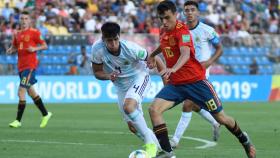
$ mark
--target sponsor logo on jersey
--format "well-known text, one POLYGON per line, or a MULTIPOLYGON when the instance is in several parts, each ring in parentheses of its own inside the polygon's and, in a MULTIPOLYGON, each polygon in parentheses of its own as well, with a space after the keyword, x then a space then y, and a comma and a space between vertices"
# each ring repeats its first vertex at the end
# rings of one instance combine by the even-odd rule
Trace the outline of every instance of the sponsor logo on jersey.
POLYGON ((182 35, 182 39, 183 43, 191 42, 190 41, 190 35, 182 35))
POLYGON ((138 50, 137 56, 138 58, 143 59, 144 59, 146 54, 144 50, 140 50, 139 52, 138 50))

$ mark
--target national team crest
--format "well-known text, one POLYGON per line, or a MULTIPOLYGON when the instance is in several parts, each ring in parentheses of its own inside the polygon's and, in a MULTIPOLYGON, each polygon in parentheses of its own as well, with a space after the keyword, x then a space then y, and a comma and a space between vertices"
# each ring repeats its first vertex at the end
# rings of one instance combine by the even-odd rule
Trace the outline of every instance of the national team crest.
POLYGON ((169 45, 172 46, 176 45, 176 41, 174 37, 172 35, 169 39, 169 45))
POLYGON ((125 60, 127 61, 124 61, 124 65, 129 65, 130 64, 129 61, 125 60))
POLYGON ((29 34, 28 36, 27 34, 24 38, 25 43, 26 42, 29 42, 30 38, 29 34))

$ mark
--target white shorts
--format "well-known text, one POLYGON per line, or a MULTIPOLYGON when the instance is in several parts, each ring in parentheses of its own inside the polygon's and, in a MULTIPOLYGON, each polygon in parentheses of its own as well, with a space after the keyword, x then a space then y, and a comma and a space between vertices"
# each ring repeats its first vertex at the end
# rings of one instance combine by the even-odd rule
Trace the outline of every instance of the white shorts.
POLYGON ((147 93, 151 86, 151 80, 149 74, 147 74, 145 73, 137 78, 132 85, 127 91, 118 91, 118 103, 119 109, 123 117, 123 118, 126 122, 131 121, 130 119, 124 111, 123 106, 124 106, 124 102, 126 98, 131 98, 136 100, 137 102, 137 108, 143 115, 142 104, 141 105, 143 98, 147 93))

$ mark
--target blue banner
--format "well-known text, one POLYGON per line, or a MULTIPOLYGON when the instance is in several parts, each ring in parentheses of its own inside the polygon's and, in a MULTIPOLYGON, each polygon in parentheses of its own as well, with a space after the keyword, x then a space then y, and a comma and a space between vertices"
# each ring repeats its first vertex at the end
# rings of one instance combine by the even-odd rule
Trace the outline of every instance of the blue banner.
MULTIPOLYGON (((97 80, 92 76, 37 76, 38 82, 35 86, 37 91, 46 103, 91 103, 112 102, 116 102, 117 96, 114 86, 110 81, 101 81, 97 80)), ((272 76, 211 76, 210 80, 213 84, 219 97, 224 101, 268 101, 269 96, 271 89, 271 84, 272 76)), ((17 93, 19 82, 19 78, 16 76, 0 76, 0 103, 18 103, 18 98, 17 93)), ((151 102, 156 94, 163 86, 160 76, 152 76, 152 86, 144 101, 147 102, 151 102)), ((31 103, 33 101, 28 97, 27 102, 31 103)))

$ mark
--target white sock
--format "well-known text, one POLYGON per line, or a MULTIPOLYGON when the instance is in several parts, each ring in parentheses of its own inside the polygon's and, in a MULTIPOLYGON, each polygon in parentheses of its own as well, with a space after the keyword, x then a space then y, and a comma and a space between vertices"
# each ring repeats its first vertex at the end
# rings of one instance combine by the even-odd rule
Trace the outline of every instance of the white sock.
POLYGON ((150 143, 154 143, 154 142, 148 128, 144 118, 142 114, 139 110, 136 109, 135 111, 129 114, 128 115, 137 131, 142 137, 143 135, 144 142, 145 144, 150 143))
POLYGON ((182 112, 182 114, 179 122, 176 129, 174 134, 173 139, 176 143, 179 143, 180 140, 188 126, 191 120, 192 114, 192 112, 182 112))
POLYGON ((203 118, 214 126, 214 125, 218 125, 219 124, 213 117, 209 112, 203 109, 202 109, 198 112, 199 116, 200 114, 202 118, 203 118))

